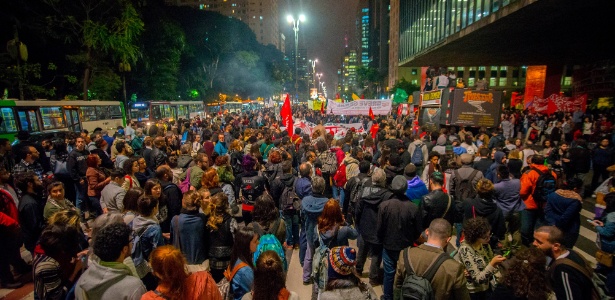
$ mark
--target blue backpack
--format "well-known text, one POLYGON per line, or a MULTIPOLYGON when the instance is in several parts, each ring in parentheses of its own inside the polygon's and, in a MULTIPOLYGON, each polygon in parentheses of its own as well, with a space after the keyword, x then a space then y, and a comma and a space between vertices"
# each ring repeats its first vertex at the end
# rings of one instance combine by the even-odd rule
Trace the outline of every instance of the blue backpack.
POLYGON ((260 236, 259 243, 255 252, 253 255, 253 260, 255 267, 258 257, 264 252, 270 250, 275 251, 278 255, 283 263, 283 268, 285 272, 288 270, 288 265, 287 261, 285 257, 285 253, 284 249, 282 245, 275 235, 271 233, 276 231, 281 225, 280 219, 275 221, 267 232, 264 232, 261 226, 256 222, 252 222, 253 227, 255 232, 260 236))
POLYGON ((422 166, 424 162, 424 160, 422 148, 424 146, 421 142, 421 144, 417 145, 416 146, 411 157, 411 163, 418 167, 418 166, 422 166))

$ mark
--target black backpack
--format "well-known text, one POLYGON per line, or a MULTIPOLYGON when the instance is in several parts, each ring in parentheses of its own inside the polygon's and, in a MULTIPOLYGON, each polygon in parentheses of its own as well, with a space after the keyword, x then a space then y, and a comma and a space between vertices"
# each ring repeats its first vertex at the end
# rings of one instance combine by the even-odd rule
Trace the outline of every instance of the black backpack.
POLYGON ((554 192, 557 188, 557 182, 555 178, 552 173, 553 172, 548 171, 543 173, 543 172, 533 167, 532 170, 536 171, 539 175, 538 179, 534 188, 532 195, 535 202, 540 208, 541 203, 546 203, 549 195, 554 192))
POLYGON ((286 213, 291 213, 296 212, 300 209, 301 205, 301 200, 298 196, 296 192, 295 186, 296 182, 296 177, 292 183, 291 187, 285 186, 280 197, 280 210, 286 213))
POLYGON ((405 277, 401 289, 401 300, 431 300, 435 299, 433 288, 431 285, 431 281, 439 268, 446 260, 450 258, 446 253, 440 254, 430 265, 427 269, 424 274, 420 275, 416 274, 413 269, 408 258, 408 249, 403 251, 404 261, 405 277))
POLYGON ((265 181, 260 179, 263 177, 257 176, 250 177, 241 177, 241 188, 240 186, 241 193, 241 198, 242 202, 250 205, 254 205, 256 199, 264 193, 265 189, 265 181))
POLYGON ((457 207, 455 217, 455 222, 462 222, 463 218, 463 201, 476 197, 477 193, 475 188, 472 183, 475 177, 479 170, 474 169, 472 173, 466 178, 462 178, 458 171, 459 170, 454 170, 454 176, 453 180, 455 181, 455 202, 457 207))

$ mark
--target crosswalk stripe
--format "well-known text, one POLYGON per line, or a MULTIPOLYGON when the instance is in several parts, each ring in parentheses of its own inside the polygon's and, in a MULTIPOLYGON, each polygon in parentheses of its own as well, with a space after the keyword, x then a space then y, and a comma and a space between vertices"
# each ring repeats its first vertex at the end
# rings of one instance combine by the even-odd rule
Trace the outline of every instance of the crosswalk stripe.
POLYGON ((595 213, 593 212, 587 211, 589 210, 582 209, 580 214, 584 217, 586 218, 593 219, 594 219, 595 215, 595 213))

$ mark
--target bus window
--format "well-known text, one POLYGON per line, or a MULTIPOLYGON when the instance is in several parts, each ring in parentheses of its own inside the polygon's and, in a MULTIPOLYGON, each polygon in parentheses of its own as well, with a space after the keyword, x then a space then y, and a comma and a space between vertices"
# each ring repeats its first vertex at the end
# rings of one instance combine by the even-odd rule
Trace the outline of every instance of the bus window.
POLYGON ((19 122, 21 126, 21 129, 24 130, 34 132, 39 132, 40 130, 37 120, 36 113, 36 111, 32 110, 27 110, 23 111, 19 111, 18 114, 19 122))
POLYGON ((2 118, 0 121, 0 133, 8 133, 17 132, 17 124, 14 116, 13 109, 8 107, 2 107, 4 108, 0 108, 0 118, 2 118))
POLYGON ((189 109, 189 105, 184 105, 178 104, 180 105, 177 105, 178 118, 189 119, 190 119, 189 109))
POLYGON ((123 118, 121 108, 120 106, 111 106, 107 107, 109 111, 110 119, 121 119, 123 118))
POLYGON ((66 128, 62 114, 62 110, 61 107, 41 107, 40 110, 42 118, 43 124, 45 130, 53 129, 66 128))
POLYGON ((95 121, 98 119, 100 119, 100 117, 97 117, 96 107, 90 106, 82 106, 81 108, 82 116, 82 120, 85 121, 95 121))
POLYGON ((152 105, 151 107, 153 120, 156 121, 162 120, 162 116, 161 107, 160 105, 152 105))
POLYGON ((96 113, 99 119, 109 119, 111 118, 109 108, 111 107, 96 107, 96 113))

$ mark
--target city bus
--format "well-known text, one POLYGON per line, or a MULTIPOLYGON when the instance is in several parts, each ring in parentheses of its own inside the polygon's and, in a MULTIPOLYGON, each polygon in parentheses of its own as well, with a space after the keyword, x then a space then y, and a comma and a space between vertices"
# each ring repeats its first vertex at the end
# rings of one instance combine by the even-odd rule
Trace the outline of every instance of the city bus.
POLYGON ((146 101, 144 102, 133 102, 129 104, 129 119, 141 122, 152 121, 167 120, 190 119, 195 117, 204 115, 203 101, 146 101))
POLYGON ((109 136, 114 133, 118 126, 126 127, 126 116, 122 102, 116 101, 102 101, 94 100, 90 101, 74 100, 11 100, 0 100, 0 137, 13 141, 17 132, 22 130, 27 131, 34 135, 67 131, 78 132, 85 129, 92 133, 96 127, 109 131, 109 136))
POLYGON ((226 101, 228 102, 218 102, 208 103, 206 107, 209 114, 215 114, 220 112, 227 113, 239 113, 254 110, 258 110, 263 108, 262 101, 250 100, 245 100, 241 102, 237 101, 232 102, 226 101))

